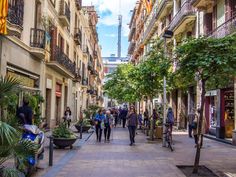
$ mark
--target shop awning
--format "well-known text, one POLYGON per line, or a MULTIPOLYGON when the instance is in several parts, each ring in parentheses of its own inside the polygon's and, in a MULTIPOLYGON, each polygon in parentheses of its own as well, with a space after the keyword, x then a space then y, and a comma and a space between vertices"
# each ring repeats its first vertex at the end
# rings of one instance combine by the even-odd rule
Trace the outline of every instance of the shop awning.
POLYGON ((8 6, 8 0, 0 0, 0 34, 2 34, 6 35, 7 33, 7 22, 8 6))

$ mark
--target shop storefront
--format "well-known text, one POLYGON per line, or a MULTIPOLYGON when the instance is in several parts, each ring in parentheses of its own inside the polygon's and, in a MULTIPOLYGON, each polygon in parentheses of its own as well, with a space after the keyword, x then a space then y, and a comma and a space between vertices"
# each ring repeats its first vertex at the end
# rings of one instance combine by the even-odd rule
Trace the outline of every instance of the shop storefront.
POLYGON ((209 91, 206 93, 205 112, 205 116, 207 124, 206 127, 206 133, 210 133, 209 134, 221 139, 227 139, 231 140, 232 138, 232 133, 234 129, 234 92, 233 88, 228 88, 226 89, 225 89, 209 91))
POLYGON ((222 119, 221 120, 222 126, 223 126, 225 130, 224 137, 227 138, 232 138, 232 132, 234 129, 234 89, 232 88, 227 89, 221 90, 222 96, 222 100, 221 105, 222 103, 221 113, 222 111, 221 115, 222 119))

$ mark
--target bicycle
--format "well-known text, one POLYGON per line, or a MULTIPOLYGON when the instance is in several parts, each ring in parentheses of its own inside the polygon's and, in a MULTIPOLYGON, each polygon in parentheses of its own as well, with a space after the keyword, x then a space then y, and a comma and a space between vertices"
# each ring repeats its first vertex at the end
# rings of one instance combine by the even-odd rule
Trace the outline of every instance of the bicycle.
POLYGON ((166 129, 165 127, 165 134, 164 132, 165 136, 165 140, 168 145, 167 148, 171 148, 170 149, 173 153, 174 150, 172 146, 172 139, 171 128, 169 123, 166 123, 165 125, 166 129))

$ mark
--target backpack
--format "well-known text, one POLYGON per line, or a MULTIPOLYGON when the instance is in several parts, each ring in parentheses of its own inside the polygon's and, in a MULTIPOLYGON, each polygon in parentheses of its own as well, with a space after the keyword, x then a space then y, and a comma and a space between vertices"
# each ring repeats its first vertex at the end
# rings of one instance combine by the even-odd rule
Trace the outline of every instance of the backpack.
POLYGON ((168 110, 167 117, 167 123, 175 124, 174 123, 174 117, 173 112, 169 112, 168 110))

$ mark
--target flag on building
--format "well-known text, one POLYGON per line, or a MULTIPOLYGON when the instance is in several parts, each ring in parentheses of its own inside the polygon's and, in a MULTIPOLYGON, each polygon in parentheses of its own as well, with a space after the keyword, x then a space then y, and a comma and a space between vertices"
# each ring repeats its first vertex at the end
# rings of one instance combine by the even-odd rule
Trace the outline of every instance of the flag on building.
POLYGON ((7 22, 8 6, 8 0, 0 0, 0 34, 7 34, 7 22))
POLYGON ((146 9, 148 14, 150 14, 150 13, 152 9, 152 0, 144 0, 146 9))

